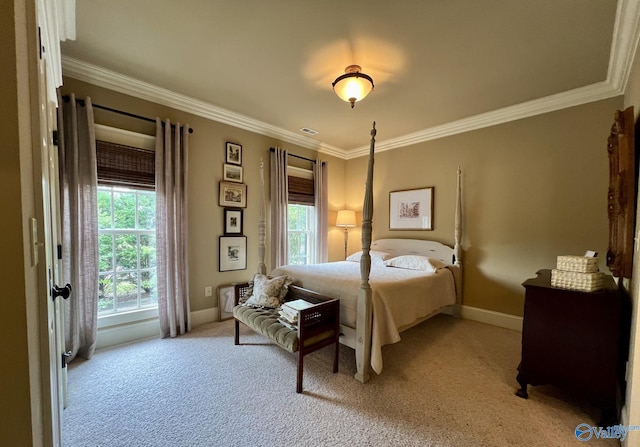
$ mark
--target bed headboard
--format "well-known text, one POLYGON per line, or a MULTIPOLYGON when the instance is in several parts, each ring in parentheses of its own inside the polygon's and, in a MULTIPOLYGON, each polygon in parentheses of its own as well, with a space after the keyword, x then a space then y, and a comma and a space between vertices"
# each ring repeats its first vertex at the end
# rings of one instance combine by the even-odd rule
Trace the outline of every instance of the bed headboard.
POLYGON ((372 242, 371 246, 371 250, 387 252, 393 256, 408 255, 419 255, 437 259, 447 264, 454 264, 454 249, 441 243, 434 241, 410 239, 380 239, 372 242))

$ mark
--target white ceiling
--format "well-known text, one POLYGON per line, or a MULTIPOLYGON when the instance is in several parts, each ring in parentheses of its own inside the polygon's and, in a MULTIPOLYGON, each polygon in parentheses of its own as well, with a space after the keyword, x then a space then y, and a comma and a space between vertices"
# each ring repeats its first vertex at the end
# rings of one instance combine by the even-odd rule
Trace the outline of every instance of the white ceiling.
POLYGON ((268 0, 77 0, 77 39, 62 44, 64 74, 264 134, 346 158, 361 155, 368 145, 371 122, 377 122, 379 149, 387 149, 620 94, 624 88, 637 41, 638 0, 448 0, 268 0), (330 83, 354 62, 375 80, 375 90, 352 109, 333 93, 330 83), (298 130, 306 126, 320 133, 311 138, 298 130))

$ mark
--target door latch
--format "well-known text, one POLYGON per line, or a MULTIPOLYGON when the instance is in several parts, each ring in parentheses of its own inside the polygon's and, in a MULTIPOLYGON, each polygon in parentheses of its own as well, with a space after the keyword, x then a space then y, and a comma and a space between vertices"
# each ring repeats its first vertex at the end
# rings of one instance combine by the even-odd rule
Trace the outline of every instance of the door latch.
POLYGON ((68 299, 72 291, 72 287, 68 282, 63 288, 59 287, 56 285, 53 286, 51 290, 52 299, 55 301, 55 298, 59 296, 63 296, 63 299, 68 299))
POLYGON ((63 369, 66 368, 67 364, 67 360, 72 356, 72 352, 70 351, 66 352, 63 352, 61 356, 61 366, 63 369))

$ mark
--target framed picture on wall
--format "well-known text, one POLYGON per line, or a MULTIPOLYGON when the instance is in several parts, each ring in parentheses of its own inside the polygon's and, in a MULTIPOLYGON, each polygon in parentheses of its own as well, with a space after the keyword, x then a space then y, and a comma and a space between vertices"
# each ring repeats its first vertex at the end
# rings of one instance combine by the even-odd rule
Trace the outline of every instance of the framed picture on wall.
POLYGON ((219 185, 219 206, 227 207, 246 208, 246 200, 247 188, 246 184, 221 181, 219 185))
POLYGON ((389 208, 389 230, 433 230, 433 186, 424 188, 396 191, 390 191, 389 208))
POLYGON ((242 235, 243 229, 243 211, 240 209, 230 209, 224 208, 224 231, 225 235, 242 235))
POLYGON ((242 146, 236 143, 226 142, 226 163, 238 165, 242 165, 242 146))
POLYGON ((238 270, 245 270, 247 266, 246 236, 219 236, 219 272, 238 270))
POLYGON ((233 318, 233 309, 235 302, 235 284, 227 284, 223 285, 217 287, 218 300, 219 316, 219 321, 227 320, 228 319, 233 318))
POLYGON ((243 168, 244 167, 225 163, 223 170, 223 180, 227 181, 243 183, 243 168))

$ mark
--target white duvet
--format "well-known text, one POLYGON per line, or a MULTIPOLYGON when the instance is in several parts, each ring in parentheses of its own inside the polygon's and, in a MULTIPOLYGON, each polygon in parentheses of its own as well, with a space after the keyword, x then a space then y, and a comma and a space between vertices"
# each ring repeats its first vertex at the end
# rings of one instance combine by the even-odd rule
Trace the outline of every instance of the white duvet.
MULTIPOLYGON (((439 269, 434 273, 376 265, 372 265, 369 282, 372 290, 373 320, 372 327, 371 367, 379 375, 383 366, 381 350, 382 346, 400 341, 400 331, 446 306, 456 302, 456 294, 453 273, 448 269, 439 269)), ((342 261, 337 262, 309 265, 288 265, 274 269, 271 276, 288 275, 294 277, 294 283, 327 296, 340 299, 340 316, 341 324, 356 328, 357 299, 361 281, 360 264, 355 262, 342 261)))

